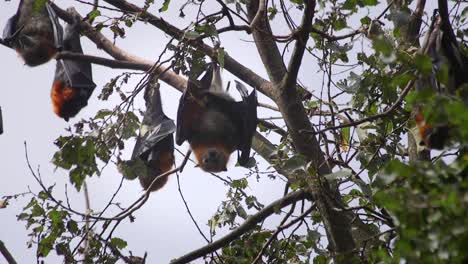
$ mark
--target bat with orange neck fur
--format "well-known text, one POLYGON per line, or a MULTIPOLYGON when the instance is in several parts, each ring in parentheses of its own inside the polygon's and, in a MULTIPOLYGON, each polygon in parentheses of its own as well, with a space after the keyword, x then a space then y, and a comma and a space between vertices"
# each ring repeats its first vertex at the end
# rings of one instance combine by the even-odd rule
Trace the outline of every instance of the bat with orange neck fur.
POLYGON ((241 153, 238 157, 238 161, 241 166, 248 166, 252 141, 257 125, 257 99, 255 90, 249 95, 247 89, 240 83, 236 81, 236 86, 242 97, 242 101, 237 102, 223 89, 219 69, 217 65, 213 63, 208 68, 199 82, 189 79, 188 86, 180 100, 177 117, 176 143, 180 145, 187 140, 201 168, 208 172, 218 172, 227 170, 227 165, 231 153, 237 150, 241 153))
MULTIPOLYGON (((419 90, 426 88, 433 89, 439 94, 453 96, 457 91, 468 83, 468 58, 462 53, 458 42, 454 33, 450 22, 448 8, 446 0, 438 0, 439 9, 434 12, 433 19, 428 31, 428 36, 426 42, 428 54, 431 56, 433 64, 433 74, 420 81, 419 90), (448 71, 448 78, 447 83, 441 83, 437 80, 436 75, 441 72, 445 66, 448 71)), ((420 144, 431 149, 443 149, 447 143, 453 126, 445 122, 441 122, 436 124, 429 124, 423 116, 423 111, 424 105, 418 105, 415 114, 415 120, 419 130, 419 135, 421 139, 420 144)), ((465 86, 460 94, 463 98, 461 99, 466 103, 467 97, 466 92, 468 90, 465 86)))
MULTIPOLYGON (((81 109, 85 107, 93 91, 96 86, 92 78, 92 71, 91 64, 87 62, 63 59, 57 60, 55 75, 51 93, 51 98, 53 106, 53 111, 60 117, 67 121, 72 117, 76 116, 81 109)), ((66 25, 63 43, 63 50, 84 54, 81 45, 79 31, 79 18, 75 18, 75 23, 66 25)))

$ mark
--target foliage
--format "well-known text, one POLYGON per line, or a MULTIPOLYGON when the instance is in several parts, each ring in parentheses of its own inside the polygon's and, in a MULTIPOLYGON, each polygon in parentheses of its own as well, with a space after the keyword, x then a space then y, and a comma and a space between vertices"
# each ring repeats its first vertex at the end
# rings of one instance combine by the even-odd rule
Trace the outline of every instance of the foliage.
MULTIPOLYGON (((468 155, 466 151, 468 142, 467 87, 462 87, 454 94, 435 93, 433 89, 411 89, 414 83, 433 74, 433 62, 430 56, 421 52, 416 44, 408 44, 403 21, 410 22, 411 7, 401 1, 386 9, 388 16, 378 16, 377 10, 383 10, 387 4, 374 0, 319 0, 317 4, 302 66, 305 72, 318 71, 322 84, 302 84, 300 75, 296 86, 302 105, 315 131, 291 131, 291 119, 259 124, 260 132, 267 137, 274 151, 262 156, 269 168, 262 170, 261 164, 257 164, 235 179, 219 177, 228 188, 225 199, 207 222, 212 238, 222 229, 234 230, 267 207, 249 189, 251 181, 267 178, 280 184, 286 177, 285 194, 302 190, 308 191, 329 185, 341 192, 342 206, 332 210, 352 212, 372 235, 355 237, 356 247, 351 253, 336 252, 328 246, 327 234, 324 230, 325 215, 320 214, 318 202, 313 199, 296 201, 287 207, 275 208, 274 214, 268 214, 265 221, 278 216, 273 228, 263 223, 254 225, 240 236, 204 257, 207 263, 248 263, 260 259, 269 263, 384 263, 466 263, 468 255, 465 248, 468 241, 468 155), (422 114, 427 123, 434 125, 444 123, 450 127, 449 144, 443 151, 432 151, 433 158, 410 160, 411 150, 427 151, 406 141, 416 135, 412 111, 422 105, 422 114), (314 161, 299 152, 300 146, 294 140, 291 132, 312 134, 317 137, 327 163, 334 170, 321 176, 314 161), (301 216, 309 206, 312 212, 301 216), (346 259, 348 253, 355 257, 346 259), (367 118, 364 122, 355 122, 367 118)), ((138 164, 132 165, 122 157, 140 125, 141 113, 135 110, 132 102, 147 82, 146 75, 131 92, 124 91, 128 80, 139 75, 127 72, 113 78, 103 87, 99 100, 106 101, 114 95, 122 102, 112 109, 102 109, 93 117, 77 122, 69 135, 59 137, 54 144, 59 148, 53 158, 53 165, 68 171, 70 181, 78 192, 82 190, 87 177, 99 176, 107 165, 115 163, 128 179, 134 179, 138 164)), ((38 260, 47 257, 53 250, 67 262, 77 262, 79 253, 85 256, 84 263, 114 263, 121 259, 128 260, 123 252, 131 246, 122 238, 101 235, 112 226, 114 231, 122 220, 119 215, 108 218, 101 216, 106 212, 81 214, 54 198, 54 188, 44 186, 38 177, 44 190, 34 195, 17 219, 25 222, 31 238, 29 245, 37 244, 38 260), (95 225, 100 221, 105 223, 100 231, 95 225)), ((208 55, 224 68, 228 67, 229 51, 223 46, 221 29, 229 25, 226 32, 243 31, 237 24, 249 27, 245 20, 248 0, 219 1, 218 11, 209 15, 191 10, 189 2, 199 10, 203 9, 203 1, 188 2, 178 7, 182 18, 189 14, 191 20, 180 36, 171 38, 156 64, 165 64, 176 73, 194 78, 200 75, 208 60, 200 43, 212 43, 213 53, 208 55)), ((162 17, 177 5, 176 1, 146 1, 141 13, 122 11, 119 16, 107 20, 105 8, 93 10, 87 17, 97 31, 110 32, 116 40, 126 37, 128 28, 141 21, 148 22, 147 12, 156 12, 162 17)), ((273 39, 289 56, 288 46, 296 36, 301 15, 308 1, 293 0, 289 1, 271 1, 265 11, 273 31, 273 39), (288 38, 276 33, 278 25, 291 27, 293 33, 288 38)), ((456 35, 460 40, 467 35, 466 21, 468 9, 457 10, 452 15, 456 35)), ((448 84, 448 69, 442 69, 437 76, 439 83, 448 84)), ((124 210, 131 221, 134 206, 124 210)), ((254 79, 244 71, 244 82, 254 79)), ((465 42, 460 42, 462 51, 467 52, 465 42)), ((428 33, 421 28, 421 35, 428 33)))

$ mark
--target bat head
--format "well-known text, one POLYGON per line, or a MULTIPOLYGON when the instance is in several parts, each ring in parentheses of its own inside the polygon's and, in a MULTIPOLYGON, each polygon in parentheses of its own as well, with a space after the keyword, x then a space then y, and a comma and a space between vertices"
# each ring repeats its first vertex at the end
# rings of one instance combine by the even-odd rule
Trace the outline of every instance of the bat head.
POLYGON ((24 37, 20 43, 19 47, 15 49, 24 61, 26 65, 33 67, 43 64, 47 62, 54 57, 58 50, 54 46, 49 44, 50 41, 45 38, 34 40, 27 37, 24 37))
POLYGON ((55 81, 51 93, 51 97, 53 105, 53 109, 56 114, 60 117, 67 121, 72 117, 76 116, 81 109, 87 105, 87 100, 89 97, 83 89, 79 89, 70 87, 61 81, 55 81))
POLYGON ((205 171, 210 172, 216 172, 227 171, 227 164, 229 160, 230 155, 233 150, 228 148, 225 144, 191 144, 191 147, 195 155, 200 167, 205 171))

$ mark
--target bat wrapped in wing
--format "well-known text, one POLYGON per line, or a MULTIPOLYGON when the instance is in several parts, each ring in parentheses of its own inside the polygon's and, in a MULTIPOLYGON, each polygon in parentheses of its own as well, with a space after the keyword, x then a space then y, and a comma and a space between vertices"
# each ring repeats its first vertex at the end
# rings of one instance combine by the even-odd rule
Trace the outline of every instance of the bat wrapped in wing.
MULTIPOLYGON (((86 106, 93 91, 96 86, 93 80, 91 63, 82 61, 63 59, 59 59, 57 62, 53 85, 51 92, 51 96, 54 112, 60 117, 67 121, 72 117, 76 116, 80 110, 86 106)), ((79 18, 75 18, 75 23, 66 25, 63 43, 63 50, 83 54, 79 33, 80 31, 79 18)))
MULTIPOLYGON (((176 128, 174 122, 164 114, 162 107, 161 97, 159 89, 159 84, 151 84, 150 82, 145 91, 146 111, 144 115, 139 135, 136 142, 132 155, 132 161, 139 159, 144 163, 145 168, 139 172, 138 178, 143 188, 147 190, 157 176, 168 171, 173 167, 174 161, 174 143, 173 134, 176 128)), ((156 179, 151 187, 150 191, 155 191, 161 188, 167 183, 169 175, 156 179)))
POLYGON ((60 49, 62 44, 62 29, 58 21, 56 14, 47 2, 38 5, 39 1, 31 0, 21 0, 18 7, 16 14, 9 19, 4 29, 3 36, 3 43, 16 50, 28 66, 36 66, 45 63, 55 56, 60 49))
POLYGON ((200 81, 189 79, 188 86, 180 100, 177 117, 176 143, 180 145, 187 140, 197 159, 200 167, 205 171, 212 172, 227 171, 227 163, 232 152, 239 150, 238 161, 241 166, 248 166, 252 141, 257 125, 257 102, 255 89, 249 95, 246 88, 237 81, 236 86, 242 97, 242 101, 237 102, 223 89, 221 79, 219 67, 213 63, 208 68, 200 81))
MULTIPOLYGON (((434 89, 438 94, 446 96, 454 96, 458 90, 465 104, 468 103, 468 90, 466 86, 468 82, 468 57, 462 53, 458 42, 451 26, 449 16, 447 2, 446 0, 439 0, 439 9, 435 11, 425 42, 424 49, 432 57, 433 68, 432 75, 421 78, 418 81, 416 86, 418 90, 427 89, 434 89), (437 80, 436 76, 444 72, 445 69, 447 73, 447 82, 442 83, 437 80)), ((419 128, 420 144, 432 149, 443 149, 447 142, 451 132, 452 125, 442 121, 434 124, 428 124, 423 116, 424 105, 419 105, 415 112, 415 120, 419 128)))

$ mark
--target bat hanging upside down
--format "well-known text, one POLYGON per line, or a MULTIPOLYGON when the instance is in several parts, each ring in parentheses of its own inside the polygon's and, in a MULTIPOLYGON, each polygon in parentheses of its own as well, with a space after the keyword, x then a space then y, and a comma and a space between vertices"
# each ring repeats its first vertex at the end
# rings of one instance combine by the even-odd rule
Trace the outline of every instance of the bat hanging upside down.
MULTIPOLYGON (((54 112, 60 117, 67 121, 72 117, 76 116, 81 109, 85 107, 93 91, 96 86, 92 78, 92 70, 91 63, 87 62, 63 59, 59 59, 57 62, 54 80, 51 92, 51 96, 54 112)), ((68 24, 65 29, 65 34, 63 38, 63 50, 83 54, 83 51, 81 45, 79 31, 80 33, 79 18, 75 18, 75 22, 72 24, 68 24)))
MULTIPOLYGON (((439 9, 435 11, 432 22, 429 28, 427 40, 427 50, 432 59, 433 66, 432 75, 419 81, 422 85, 418 89, 420 90, 426 88, 435 90, 439 95, 454 96, 459 91, 463 101, 467 103, 466 85, 468 82, 468 58, 462 53, 457 40, 450 23, 447 2, 446 0, 439 0, 439 9), (442 72, 443 68, 448 69, 448 79, 446 83, 442 83, 437 80, 436 76, 442 72)), ((429 124, 425 119, 423 115, 424 105, 419 105, 415 112, 415 120, 419 130, 419 135, 421 138, 420 144, 431 149, 443 149, 447 142, 454 126, 442 120, 441 122, 434 124, 429 124)))
POLYGON ((60 50, 62 42, 62 29, 58 21, 56 14, 48 3, 36 4, 40 1, 30 0, 21 0, 17 10, 16 14, 9 19, 4 29, 3 36, 5 44, 17 51, 27 65, 32 66, 37 66, 47 62, 60 50))
POLYGON ((173 167, 174 161, 174 143, 173 134, 176 128, 174 122, 164 114, 161 102, 161 97, 158 84, 149 83, 145 91, 146 111, 144 115, 139 135, 136 142, 132 155, 132 160, 140 159, 145 164, 145 169, 137 175, 142 186, 146 190, 151 186, 150 191, 155 191, 160 189, 167 183, 169 175, 159 178, 151 185, 154 179, 158 176, 168 171, 173 167))
POLYGON ((219 69, 217 65, 213 63, 208 68, 199 82, 189 79, 188 86, 180 100, 177 117, 176 144, 181 145, 186 139, 189 143, 191 148, 195 155, 200 167, 206 172, 218 172, 227 170, 227 163, 232 152, 238 149, 241 153, 238 157, 239 165, 247 166, 250 156, 250 150, 257 123, 257 101, 255 89, 249 96, 247 89, 240 83, 236 81, 236 86, 242 97, 242 101, 236 102, 223 88, 219 69))

